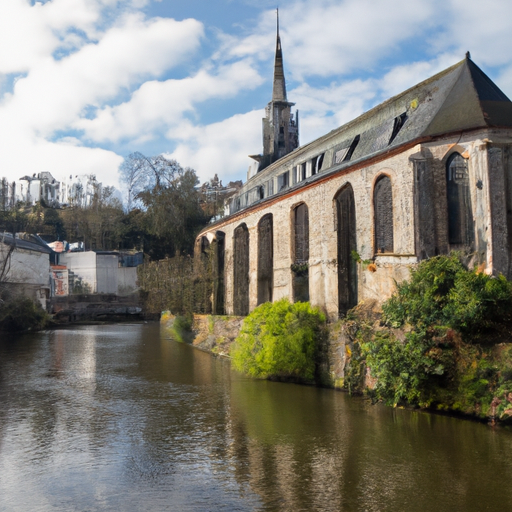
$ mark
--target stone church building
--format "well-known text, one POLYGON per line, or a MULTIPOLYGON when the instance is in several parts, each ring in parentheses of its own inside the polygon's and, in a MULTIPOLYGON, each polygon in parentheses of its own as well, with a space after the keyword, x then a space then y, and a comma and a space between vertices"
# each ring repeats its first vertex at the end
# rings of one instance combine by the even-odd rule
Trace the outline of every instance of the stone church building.
POLYGON ((218 284, 213 295, 213 313, 246 315, 262 302, 288 298, 293 301, 306 300, 324 309, 332 321, 362 300, 375 299, 381 303, 394 291, 395 283, 409 276, 409 269, 423 259, 457 250, 467 254, 473 265, 478 265, 488 273, 512 278, 512 103, 471 59, 468 52, 464 60, 372 109, 359 117, 304 146, 298 147, 298 114, 293 115, 287 98, 280 37, 278 31, 272 97, 263 120, 263 154, 252 156, 257 162, 256 169, 230 203, 228 216, 202 230, 197 239, 196 253, 213 248, 218 284))

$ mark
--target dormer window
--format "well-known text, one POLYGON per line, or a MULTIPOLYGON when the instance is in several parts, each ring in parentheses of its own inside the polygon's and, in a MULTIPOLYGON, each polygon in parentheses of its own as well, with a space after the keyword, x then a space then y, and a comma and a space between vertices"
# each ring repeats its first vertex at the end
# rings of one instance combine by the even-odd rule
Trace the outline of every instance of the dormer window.
POLYGON ((284 189, 288 188, 289 184, 289 173, 288 171, 278 176, 278 191, 284 190, 284 189))
POLYGON ((395 118, 394 120, 394 124, 393 129, 388 145, 390 145, 396 137, 402 128, 405 123, 407 119, 407 115, 405 112, 395 118))
POLYGON ((357 135, 350 144, 346 141, 342 145, 342 147, 335 151, 333 165, 339 164, 350 160, 358 144, 360 139, 360 135, 357 135))

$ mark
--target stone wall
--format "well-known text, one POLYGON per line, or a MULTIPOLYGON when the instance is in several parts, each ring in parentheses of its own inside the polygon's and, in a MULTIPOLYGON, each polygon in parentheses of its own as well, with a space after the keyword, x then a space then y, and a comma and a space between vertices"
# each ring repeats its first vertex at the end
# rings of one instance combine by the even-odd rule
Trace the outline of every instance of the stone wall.
POLYGON ((338 173, 319 176, 313 181, 241 211, 204 230, 199 236, 213 240, 218 232, 225 234, 225 310, 229 315, 235 311, 233 238, 235 229, 244 223, 249 233, 249 312, 258 305, 258 224, 265 215, 271 214, 273 222, 273 301, 286 297, 293 301, 293 210, 299 203, 306 203, 309 211, 309 294, 311 303, 324 309, 331 321, 339 318, 337 217, 335 197, 348 183, 352 187, 355 201, 356 245, 360 260, 357 272, 357 300, 375 300, 381 302, 390 296, 396 283, 408 277, 410 268, 423 258, 456 250, 472 250, 473 263, 484 264, 487 272, 509 275, 510 245, 506 242, 512 227, 507 225, 505 207, 512 210, 512 195, 504 182, 510 166, 501 148, 499 155, 490 142, 489 137, 503 137, 507 134, 484 130, 416 145, 394 155, 354 166, 338 173), (467 160, 475 235, 474 248, 451 246, 448 242, 446 177, 446 162, 455 151, 467 160), (393 210, 393 252, 378 254, 374 246, 374 186, 383 175, 391 179, 393 210), (488 170, 489 150, 493 164, 488 170), (500 251, 493 255, 493 246, 500 251))
MULTIPOLYGON (((177 341, 185 341, 197 348, 215 355, 229 358, 231 347, 239 333, 243 323, 244 317, 230 316, 200 315, 194 315, 191 336, 178 336, 182 340, 177 340, 174 328, 174 322, 176 317, 167 313, 163 313, 161 319, 161 325, 168 337, 177 341)), ((345 369, 349 361, 353 342, 350 323, 336 322, 328 325, 329 334, 326 345, 322 347, 321 368, 321 374, 325 376, 322 380, 323 385, 341 389, 344 387, 345 369)), ((370 311, 375 306, 375 302, 370 302, 366 309, 370 311)))

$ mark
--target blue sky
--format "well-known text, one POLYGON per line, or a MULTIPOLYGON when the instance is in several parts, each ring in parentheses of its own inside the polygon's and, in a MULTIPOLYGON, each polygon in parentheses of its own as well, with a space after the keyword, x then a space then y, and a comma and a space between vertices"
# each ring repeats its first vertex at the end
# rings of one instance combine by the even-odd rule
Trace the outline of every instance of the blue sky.
MULTIPOLYGON (((266 103, 270 100, 275 42, 275 0, 52 0, 41 2, 26 0, 0 0, 0 176, 14 181, 24 175, 48 170, 59 179, 70 174, 94 174, 105 184, 119 186, 118 168, 125 155, 138 150, 149 156, 163 153, 196 170, 202 182, 217 174, 225 182, 245 178, 249 162, 247 155, 261 152, 261 120, 266 103)), ((512 98, 512 3, 508 0, 487 0, 484 8, 480 0, 284 0, 279 2, 281 31, 288 96, 300 111, 302 145, 350 120, 375 105, 461 60, 469 49, 473 60, 512 98)))

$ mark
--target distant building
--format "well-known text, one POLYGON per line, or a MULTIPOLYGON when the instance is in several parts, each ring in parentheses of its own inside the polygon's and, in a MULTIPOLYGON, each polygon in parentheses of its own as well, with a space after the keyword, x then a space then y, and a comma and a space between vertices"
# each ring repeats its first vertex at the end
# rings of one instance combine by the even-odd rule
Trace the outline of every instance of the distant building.
POLYGON ((43 202, 49 207, 57 207, 60 203, 60 182, 55 179, 50 172, 45 171, 31 176, 25 176, 19 179, 15 184, 15 188, 14 192, 15 202, 21 201, 27 204, 33 205, 39 202, 43 202))
POLYGON ((95 197, 100 197, 103 189, 102 183, 98 182, 94 174, 72 175, 62 182, 55 179, 50 172, 45 171, 31 176, 26 175, 16 181, 10 182, 5 178, 0 179, 0 211, 5 211, 15 206, 18 201, 30 205, 34 205, 39 202, 43 203, 46 207, 58 208, 63 205, 71 206, 88 207, 93 203, 95 197))
POLYGON ((224 216, 230 198, 239 191, 243 184, 241 180, 229 182, 227 186, 223 185, 217 174, 208 182, 203 183, 200 188, 201 200, 201 205, 206 214, 210 215, 215 220, 224 216))
POLYGON ((50 255, 52 251, 40 238, 35 235, 20 234, 14 237, 9 233, 0 233, 0 265, 6 264, 3 280, 0 284, 0 292, 4 298, 8 296, 24 295, 40 303, 45 310, 50 296, 50 255))
POLYGON ((81 175, 69 175, 69 177, 63 180, 62 185, 61 204, 64 205, 70 206, 89 207, 93 202, 95 197, 100 197, 102 192, 102 183, 98 182, 94 174, 85 174, 81 175))

